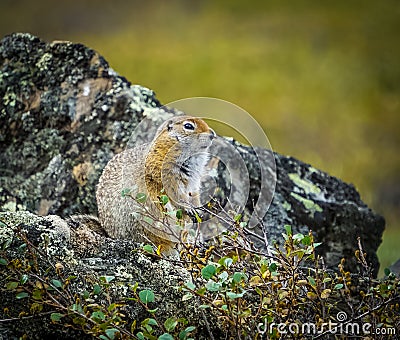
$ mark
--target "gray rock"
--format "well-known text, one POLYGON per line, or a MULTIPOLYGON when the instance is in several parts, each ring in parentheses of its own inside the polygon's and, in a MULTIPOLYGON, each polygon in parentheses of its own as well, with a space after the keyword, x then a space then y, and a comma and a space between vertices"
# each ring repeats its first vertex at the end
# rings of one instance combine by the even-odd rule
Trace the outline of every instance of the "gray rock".
POLYGON ((391 265, 389 267, 390 271, 394 273, 395 275, 400 276, 400 259, 398 260, 391 265))
MULTIPOLYGON (((185 292, 179 289, 182 283, 191 281, 190 273, 174 262, 156 258, 155 256, 145 255, 138 251, 138 244, 129 241, 109 239, 102 237, 85 226, 66 221, 56 215, 38 216, 26 211, 14 212, 8 212, 0 213, 0 245, 8 244, 7 259, 18 259, 24 254, 19 246, 23 243, 15 235, 16 228, 27 237, 32 244, 38 248, 42 255, 38 257, 37 265, 43 276, 52 276, 56 279, 61 280, 51 269, 51 264, 62 263, 63 267, 61 276, 66 278, 72 275, 77 277, 71 280, 70 288, 75 294, 82 295, 84 291, 92 292, 97 277, 113 277, 108 291, 108 295, 98 296, 98 303, 107 304, 107 299, 114 301, 122 301, 133 296, 132 291, 128 288, 139 282, 138 291, 145 289, 152 290, 155 295, 154 306, 158 308, 157 315, 162 321, 172 316, 184 317, 193 325, 197 326, 199 334, 207 334, 206 326, 202 313, 194 299, 182 306, 178 307, 185 292)), ((79 331, 66 332, 60 327, 51 323, 49 315, 40 318, 15 320, 8 323, 0 323, 0 330, 19 337, 25 333, 29 339, 42 339, 52 335, 57 335, 57 339, 71 338, 75 334, 81 338, 85 335, 79 331)), ((23 311, 27 304, 22 302, 20 306, 15 306, 15 293, 9 294, 5 291, 0 292, 1 303, 0 320, 7 319, 3 314, 4 309, 9 309, 16 315, 16 309, 23 311)), ((143 320, 151 315, 136 302, 127 301, 125 311, 129 316, 129 320, 143 320)), ((208 321, 208 327, 212 327, 214 334, 219 334, 218 327, 211 314, 206 314, 208 321)))

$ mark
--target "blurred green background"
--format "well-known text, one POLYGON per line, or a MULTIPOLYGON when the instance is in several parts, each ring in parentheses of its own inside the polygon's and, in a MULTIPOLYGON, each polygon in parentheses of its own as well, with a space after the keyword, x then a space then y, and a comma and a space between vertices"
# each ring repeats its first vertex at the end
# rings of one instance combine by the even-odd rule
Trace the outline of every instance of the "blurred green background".
POLYGON ((400 257, 400 158, 398 152, 400 137, 400 2, 396 0, 333 1, 329 2, 305 1, 147 1, 120 0, 114 1, 75 0, 66 2, 17 0, 0 0, 0 30, 1 36, 17 31, 30 32, 48 40, 69 40, 83 43, 97 50, 110 64, 112 68, 132 82, 154 89, 162 103, 195 96, 217 97, 239 105, 255 117, 265 130, 275 151, 298 158, 355 185, 366 203, 386 217, 387 227, 379 253, 382 269, 400 257))

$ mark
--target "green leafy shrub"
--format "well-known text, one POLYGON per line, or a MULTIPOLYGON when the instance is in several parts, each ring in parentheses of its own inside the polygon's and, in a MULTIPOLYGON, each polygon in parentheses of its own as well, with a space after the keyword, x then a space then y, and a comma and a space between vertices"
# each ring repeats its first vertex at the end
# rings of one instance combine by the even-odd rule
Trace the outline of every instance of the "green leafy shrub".
POLYGON ((351 273, 345 270, 345 258, 340 262, 336 271, 325 269, 323 258, 317 255, 315 249, 321 244, 314 242, 312 234, 293 234, 290 226, 285 226, 286 231, 283 235, 284 242, 282 246, 275 244, 270 248, 267 254, 260 253, 246 238, 246 225, 236 216, 231 220, 232 230, 220 237, 217 248, 211 247, 200 257, 201 250, 193 246, 186 247, 181 255, 192 274, 192 281, 186 282, 183 288, 185 301, 197 297, 201 302, 200 308, 211 309, 218 312, 221 322, 229 335, 239 339, 267 337, 271 339, 311 337, 321 339, 329 339, 333 336, 372 336, 376 339, 385 339, 399 335, 400 313, 400 279, 387 270, 385 280, 377 280, 372 277, 372 271, 365 259, 361 244, 355 252, 355 256, 363 269, 362 273, 351 273))
MULTIPOLYGON (((265 252, 260 252, 246 236, 248 232, 241 215, 234 214, 230 221, 230 230, 216 238, 212 244, 205 245, 184 243, 180 245, 180 261, 192 276, 190 281, 181 284, 181 303, 192 303, 207 315, 215 315, 226 337, 242 339, 253 338, 310 338, 325 339, 355 336, 378 339, 394 338, 399 333, 400 313, 400 279, 386 269, 386 279, 378 280, 373 278, 360 242, 355 256, 363 270, 359 273, 346 272, 346 262, 343 258, 336 271, 325 268, 323 260, 316 252, 319 243, 315 242, 312 234, 293 234, 291 227, 286 225, 282 245, 274 244, 265 252), (333 333, 331 325, 337 326, 333 333)), ((197 329, 188 320, 171 316, 164 320, 160 319, 157 312, 160 303, 151 289, 139 289, 139 283, 127 286, 131 296, 123 300, 113 301, 110 289, 116 279, 112 276, 100 276, 93 281, 89 290, 79 291, 72 286, 78 277, 65 271, 64 264, 51 262, 46 254, 31 243, 23 231, 16 229, 13 243, 7 242, 1 245, 0 256, 0 284, 2 293, 12 294, 16 300, 27 300, 26 309, 15 311, 4 308, 1 312, 8 322, 34 316, 48 317, 55 326, 73 328, 101 339, 189 339, 197 334, 197 329), (142 320, 130 320, 126 312, 126 305, 134 303, 143 308, 148 316, 142 320)), ((140 248, 144 255, 175 261, 164 256, 148 244, 140 248)), ((207 334, 201 334, 205 337, 214 337, 209 326, 207 334)))

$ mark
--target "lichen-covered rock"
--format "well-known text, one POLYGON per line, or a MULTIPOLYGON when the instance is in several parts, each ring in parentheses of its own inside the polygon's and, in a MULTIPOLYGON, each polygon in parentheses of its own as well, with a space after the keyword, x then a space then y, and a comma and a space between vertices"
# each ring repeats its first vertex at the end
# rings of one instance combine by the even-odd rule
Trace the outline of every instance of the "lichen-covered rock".
MULTIPOLYGON (((115 73, 98 53, 80 44, 65 42, 46 43, 30 34, 14 34, 3 38, 0 44, 0 154, 1 173, 0 178, 0 209, 12 211, 25 209, 41 215, 53 214, 63 217, 78 213, 96 214, 95 188, 102 170, 110 158, 126 146, 139 122, 146 116, 156 119, 162 119, 164 114, 170 114, 173 110, 162 108, 151 90, 138 86, 133 86, 124 78, 115 73), (153 108, 161 108, 156 114, 153 108)), ((268 150, 258 150, 258 154, 263 155, 267 164, 273 158, 276 163, 277 182, 272 202, 267 213, 261 216, 268 241, 279 239, 285 224, 291 225, 293 230, 304 232, 311 228, 321 245, 320 251, 325 257, 326 265, 335 267, 342 256, 349 258, 347 267, 357 271, 357 264, 352 255, 357 246, 357 237, 360 237, 369 261, 377 272, 379 264, 376 254, 384 227, 384 219, 373 212, 363 203, 354 187, 295 159, 276 154, 272 156, 268 150)), ((250 177, 250 191, 246 211, 251 212, 253 205, 260 198, 259 194, 263 184, 258 160, 253 149, 230 141, 242 156, 250 177)), ((259 236, 253 239, 260 248, 265 248, 263 229, 257 226, 252 231, 259 236)), ((221 188, 229 190, 230 180, 221 175, 218 181, 221 188)), ((143 125, 143 135, 147 135, 149 125, 143 125)))
POLYGON ((121 151, 128 141, 132 130, 149 109, 160 105, 152 91, 139 86, 133 86, 122 77, 118 76, 98 53, 82 45, 65 42, 56 42, 48 44, 29 34, 14 34, 3 39, 0 44, 0 164, 2 164, 2 174, 0 178, 1 196, 0 202, 16 208, 25 208, 43 215, 48 214, 69 215, 77 212, 86 213, 95 213, 95 186, 102 170, 108 161, 116 152, 121 151))
POLYGON ((276 154, 277 170, 277 187, 273 201, 266 217, 267 223, 278 222, 280 226, 285 223, 294 226, 304 226, 313 231, 316 240, 322 243, 319 252, 324 255, 325 263, 330 267, 336 267, 342 257, 346 258, 346 265, 356 272, 359 265, 354 257, 354 252, 357 248, 357 238, 360 237, 362 245, 368 256, 368 260, 374 269, 376 275, 379 268, 379 263, 376 252, 382 240, 382 235, 385 224, 384 218, 371 210, 361 199, 354 186, 345 183, 296 159, 276 154), (274 217, 268 221, 269 214, 274 217))
MULTIPOLYGON (((125 304, 124 311, 130 321, 141 321, 151 316, 139 303, 127 300, 134 298, 131 287, 138 283, 138 291, 145 289, 150 290, 155 294, 154 306, 157 310, 157 317, 164 321, 169 317, 185 317, 191 325, 196 325, 199 334, 208 334, 202 313, 193 299, 188 303, 181 302, 185 292, 180 289, 182 284, 191 280, 190 273, 173 261, 167 261, 139 251, 137 244, 128 241, 108 239, 99 235, 82 225, 66 221, 55 215, 41 217, 28 212, 0 212, 0 245, 3 250, 2 254, 9 262, 14 260, 21 261, 21 271, 26 269, 28 289, 32 289, 32 282, 37 282, 32 273, 24 267, 23 261, 33 259, 31 247, 21 247, 25 243, 15 235, 22 235, 39 251, 34 271, 40 277, 47 277, 49 283, 52 278, 64 283, 62 278, 71 277, 68 290, 73 292, 73 298, 69 301, 65 298, 60 300, 67 306, 72 306, 76 298, 84 296, 84 291, 91 292, 100 277, 111 278, 107 294, 98 294, 96 303, 108 305, 108 300, 125 304), (61 267, 60 272, 52 270, 57 264, 61 267)), ((65 333, 65 329, 50 322, 50 315, 44 314, 32 319, 32 317, 18 319, 18 314, 30 315, 35 298, 29 298, 16 307, 15 302, 15 292, 8 293, 2 290, 0 294, 1 307, 0 312, 0 320, 8 320, 10 314, 17 318, 8 323, 0 322, 1 335, 7 334, 9 339, 25 335, 30 339, 42 339, 57 335, 57 339, 70 339, 74 334, 80 338, 87 337, 84 332, 73 331, 65 333)), ((218 334, 217 322, 208 315, 208 327, 212 326, 214 334, 218 334)), ((5 271, 3 263, 0 267, 1 274, 5 271)))

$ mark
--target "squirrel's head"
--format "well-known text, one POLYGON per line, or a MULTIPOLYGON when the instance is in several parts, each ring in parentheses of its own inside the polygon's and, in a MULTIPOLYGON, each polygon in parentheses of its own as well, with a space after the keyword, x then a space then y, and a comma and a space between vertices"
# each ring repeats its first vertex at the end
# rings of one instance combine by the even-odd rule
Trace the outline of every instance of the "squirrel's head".
POLYGON ((191 149, 206 149, 210 146, 212 141, 216 136, 215 132, 210 128, 203 119, 187 116, 179 116, 168 120, 160 127, 158 135, 165 139, 170 139, 174 144, 178 143, 191 149))
POLYGON ((209 148, 213 140, 216 136, 215 132, 202 119, 189 116, 178 116, 168 120, 159 128, 157 133, 153 140, 146 158, 146 174, 148 182, 159 184, 158 190, 164 189, 171 201, 177 202, 178 205, 183 206, 189 202, 193 203, 199 199, 198 196, 202 176, 205 175, 205 168, 210 157, 210 152, 209 148))

